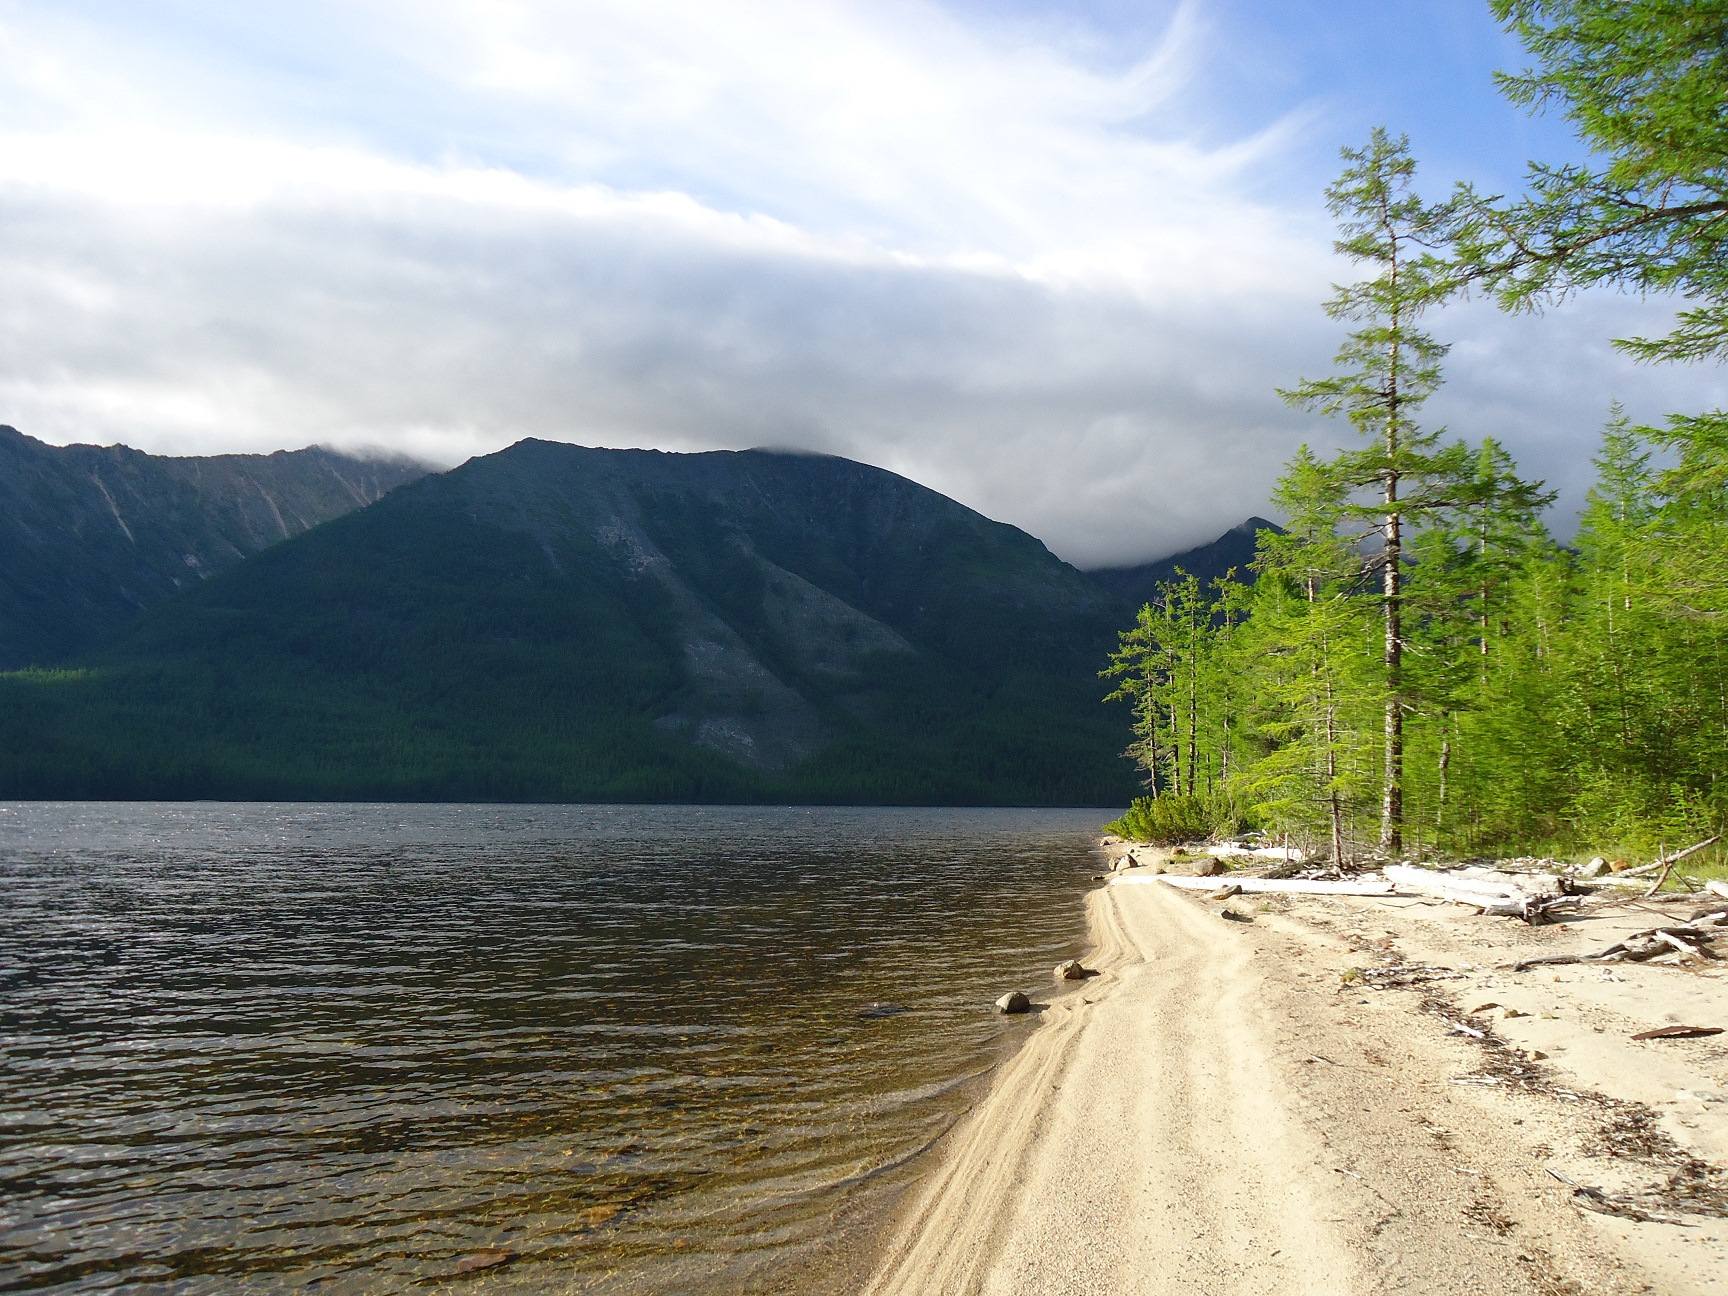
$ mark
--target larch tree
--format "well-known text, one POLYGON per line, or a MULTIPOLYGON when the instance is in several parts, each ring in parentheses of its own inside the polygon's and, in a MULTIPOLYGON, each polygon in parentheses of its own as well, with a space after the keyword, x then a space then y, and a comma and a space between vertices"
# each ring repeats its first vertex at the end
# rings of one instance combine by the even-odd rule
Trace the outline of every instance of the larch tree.
POLYGON ((1420 316, 1456 290, 1455 268, 1446 253, 1456 216, 1454 204, 1428 205, 1412 190, 1415 165, 1406 139, 1376 128, 1365 148, 1343 150, 1346 169, 1326 192, 1328 207, 1341 225, 1336 250, 1373 272, 1355 283, 1340 286, 1324 308, 1330 317, 1357 323, 1336 355, 1334 373, 1281 393, 1292 404, 1324 414, 1343 414, 1369 444, 1340 454, 1326 467, 1348 492, 1372 491, 1373 502, 1346 506, 1346 514, 1365 520, 1377 543, 1370 560, 1380 576, 1383 688, 1382 795, 1380 849, 1389 856, 1402 850, 1404 806, 1404 581, 1406 534, 1416 520, 1456 503, 1458 484, 1468 471, 1468 451, 1460 444, 1441 445, 1441 432, 1420 429, 1412 415, 1438 386, 1446 347, 1416 326, 1420 316))

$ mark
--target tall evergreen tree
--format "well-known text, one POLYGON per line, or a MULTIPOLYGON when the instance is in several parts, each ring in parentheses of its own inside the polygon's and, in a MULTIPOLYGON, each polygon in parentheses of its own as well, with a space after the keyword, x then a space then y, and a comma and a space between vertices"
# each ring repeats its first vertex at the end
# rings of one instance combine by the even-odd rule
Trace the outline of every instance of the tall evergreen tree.
POLYGON ((1343 413, 1369 444, 1340 454, 1328 467, 1336 482, 1352 491, 1373 490, 1374 503, 1345 505, 1346 513, 1367 521, 1379 544, 1372 559, 1381 583, 1383 714, 1381 850, 1391 855, 1402 850, 1404 807, 1404 578, 1406 534, 1415 520, 1456 503, 1456 487, 1467 470, 1467 453, 1461 445, 1441 445, 1439 432, 1420 429, 1412 415, 1439 385, 1445 347, 1415 325, 1422 313, 1445 299, 1454 289, 1453 267, 1444 251, 1457 212, 1451 204, 1426 205, 1412 189, 1415 166, 1406 139, 1376 128, 1364 149, 1344 149, 1345 171, 1327 191, 1328 208, 1341 222, 1337 251, 1372 269, 1371 277, 1339 288, 1325 307, 1329 317, 1357 322, 1337 355, 1332 376, 1306 381, 1282 395, 1293 404, 1328 414, 1343 413))

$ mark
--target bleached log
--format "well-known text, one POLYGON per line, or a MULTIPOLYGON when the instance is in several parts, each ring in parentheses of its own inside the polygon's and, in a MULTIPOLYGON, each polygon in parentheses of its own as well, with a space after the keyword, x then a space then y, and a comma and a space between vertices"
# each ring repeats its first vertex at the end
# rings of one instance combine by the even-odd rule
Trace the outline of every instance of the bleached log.
POLYGON ((1399 891, 1432 896, 1450 902, 1466 904, 1498 916, 1516 917, 1533 924, 1548 921, 1552 910, 1576 904, 1576 898, 1556 893, 1564 889, 1556 875, 1528 874, 1529 888, 1523 885, 1524 875, 1497 874, 1490 870, 1470 872, 1440 872, 1404 865, 1387 865, 1384 875, 1396 885, 1399 891))
POLYGON ((1553 897, 1567 894, 1566 881, 1558 873, 1518 872, 1500 870, 1479 866, 1471 866, 1462 869, 1446 870, 1443 875, 1469 882, 1491 885, 1530 897, 1553 897))
POLYGON ((1612 881, 1620 879, 1633 880, 1648 876, 1663 867, 1664 860, 1652 863, 1623 869, 1613 873, 1605 880, 1612 881))
POLYGON ((1712 879, 1704 883, 1705 889, 1713 894, 1728 898, 1728 882, 1712 879))
POLYGON ((1519 906, 1533 896, 1510 883, 1483 877, 1472 877, 1455 873, 1443 873, 1411 866, 1397 864, 1385 866, 1384 876, 1400 889, 1462 903, 1488 908, 1509 905, 1519 906))
POLYGON ((1244 843, 1231 841, 1206 846, 1204 854, 1223 860, 1250 859, 1264 859, 1287 863, 1304 863, 1308 857, 1300 848, 1283 846, 1251 847, 1244 843))
MULTIPOLYGON (((1239 888, 1244 893, 1323 894, 1373 896, 1394 894, 1394 886, 1384 879, 1369 874, 1360 878, 1341 881, 1236 877, 1230 878, 1230 884, 1239 888)), ((1138 884, 1159 882, 1182 889, 1211 891, 1220 885, 1218 878, 1160 874, 1123 876, 1112 879, 1112 884, 1138 884)))

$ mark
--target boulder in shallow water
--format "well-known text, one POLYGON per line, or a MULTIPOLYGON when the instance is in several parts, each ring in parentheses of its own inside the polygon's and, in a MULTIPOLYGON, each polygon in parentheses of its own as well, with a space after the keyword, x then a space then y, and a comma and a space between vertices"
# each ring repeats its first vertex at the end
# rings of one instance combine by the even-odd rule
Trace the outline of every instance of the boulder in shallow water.
POLYGON ((1021 991, 1015 990, 1001 996, 995 1003, 995 1007, 1003 1014, 1019 1014, 1028 1012, 1031 1007, 1030 999, 1021 991))

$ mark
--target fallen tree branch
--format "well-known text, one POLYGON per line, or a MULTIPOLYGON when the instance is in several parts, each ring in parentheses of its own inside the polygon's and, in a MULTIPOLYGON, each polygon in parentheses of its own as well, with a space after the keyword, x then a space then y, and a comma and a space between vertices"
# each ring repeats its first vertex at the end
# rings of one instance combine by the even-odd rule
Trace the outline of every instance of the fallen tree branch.
POLYGON ((1721 834, 1716 834, 1659 862, 1663 865, 1658 878, 1646 894, 1646 898, 1654 896, 1667 881, 1675 863, 1721 840, 1721 834))
POLYGON ((1515 973, 1537 966, 1586 963, 1642 962, 1660 955, 1683 951, 1692 956, 1718 957, 1702 947, 1722 933, 1720 929, 1728 925, 1728 909, 1699 917, 1689 924, 1660 927, 1637 933, 1596 953, 1552 955, 1523 960, 1511 965, 1515 973))
POLYGON ((1559 880, 1545 875, 1530 875, 1528 887, 1504 874, 1471 876, 1466 874, 1439 872, 1407 865, 1387 865, 1384 875, 1401 890, 1434 896, 1447 901, 1471 905, 1491 914, 1518 917, 1532 924, 1541 923, 1555 909, 1575 905, 1578 898, 1558 894, 1559 880), (1530 888, 1541 889, 1549 894, 1533 894, 1530 888))

